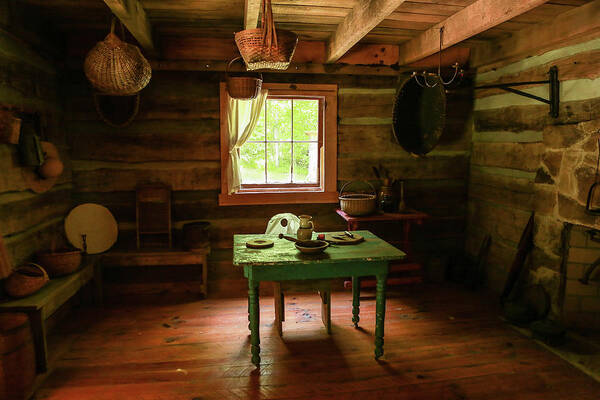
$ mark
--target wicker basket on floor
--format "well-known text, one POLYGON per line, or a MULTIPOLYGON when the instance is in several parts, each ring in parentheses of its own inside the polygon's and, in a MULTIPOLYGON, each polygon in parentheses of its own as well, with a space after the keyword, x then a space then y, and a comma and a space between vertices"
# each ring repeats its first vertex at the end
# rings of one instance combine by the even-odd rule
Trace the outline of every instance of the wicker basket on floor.
POLYGON ((280 30, 276 31, 272 13, 271 0, 262 0, 261 6, 262 10, 261 27, 259 28, 243 30, 235 34, 235 41, 240 52, 247 66, 247 70, 268 69, 283 70, 287 69, 293 57, 298 41, 298 36, 293 32, 285 30, 280 30))

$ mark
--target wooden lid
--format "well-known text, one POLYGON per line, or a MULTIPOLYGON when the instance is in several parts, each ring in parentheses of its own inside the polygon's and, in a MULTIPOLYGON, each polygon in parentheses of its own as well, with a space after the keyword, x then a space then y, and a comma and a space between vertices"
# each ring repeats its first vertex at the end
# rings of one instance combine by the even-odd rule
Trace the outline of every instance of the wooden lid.
POLYGON ((113 246, 117 239, 118 235, 118 226, 114 217, 106 207, 92 203, 87 203, 76 207, 69 214, 65 220, 65 230, 67 238, 72 245, 79 249, 84 250, 82 235, 86 235, 87 254, 97 254, 108 250, 113 246))

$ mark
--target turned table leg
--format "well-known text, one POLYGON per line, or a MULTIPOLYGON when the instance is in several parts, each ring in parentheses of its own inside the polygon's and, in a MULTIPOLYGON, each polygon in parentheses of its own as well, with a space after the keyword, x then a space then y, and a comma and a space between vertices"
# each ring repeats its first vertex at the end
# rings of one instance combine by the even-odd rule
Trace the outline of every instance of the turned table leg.
POLYGON ((283 292, 281 286, 281 282, 274 282, 273 285, 274 297, 275 319, 274 323, 275 323, 279 336, 282 336, 282 323, 285 319, 284 301, 283 292))
POLYGON ((319 292, 321 299, 321 316, 325 327, 328 334, 331 334, 331 293, 330 288, 326 290, 322 290, 319 292))
POLYGON ((249 301, 249 313, 251 336, 251 343, 252 363, 258 367, 260 364, 260 348, 259 325, 259 290, 258 282, 254 282, 253 280, 249 280, 248 303, 249 301))
POLYGON ((353 299, 352 303, 353 307, 352 312, 353 314, 352 321, 354 325, 357 329, 360 318, 359 316, 360 308, 360 277, 352 277, 352 291, 353 299))
POLYGON ((378 359, 383 355, 384 333, 384 325, 386 305, 386 285, 387 275, 377 275, 376 292, 376 317, 375 340, 375 358, 378 359))

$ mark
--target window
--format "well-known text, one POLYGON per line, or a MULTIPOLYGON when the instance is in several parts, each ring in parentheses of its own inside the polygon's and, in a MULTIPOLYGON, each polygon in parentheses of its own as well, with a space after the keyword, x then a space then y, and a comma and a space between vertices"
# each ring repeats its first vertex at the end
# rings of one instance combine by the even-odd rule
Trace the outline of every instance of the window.
POLYGON ((221 179, 222 188, 219 200, 220 205, 295 203, 321 203, 338 201, 336 189, 337 137, 337 85, 285 84, 263 84, 270 91, 255 127, 246 141, 238 151, 240 180, 241 186, 237 192, 229 194, 226 169, 228 161, 229 137, 227 129, 227 106, 228 98, 224 82, 221 86, 221 179))

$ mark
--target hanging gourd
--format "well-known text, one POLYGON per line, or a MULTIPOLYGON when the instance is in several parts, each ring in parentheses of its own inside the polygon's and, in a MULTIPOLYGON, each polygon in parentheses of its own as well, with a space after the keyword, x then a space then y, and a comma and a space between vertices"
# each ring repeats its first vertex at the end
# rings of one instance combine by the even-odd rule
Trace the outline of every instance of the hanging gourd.
POLYGON ((139 110, 139 93, 150 81, 152 72, 151 66, 138 47, 124 41, 124 30, 121 23, 121 30, 122 40, 114 33, 116 20, 113 16, 110 31, 103 41, 99 42, 90 50, 85 59, 84 66, 85 75, 92 85, 99 92, 94 94, 94 98, 97 110, 103 120, 113 126, 123 126, 131 122, 139 110), (101 109, 98 96, 135 96, 135 104, 131 107, 131 116, 121 123, 114 123, 106 118, 101 109))
POLYGON ((266 69, 285 70, 287 69, 293 57, 298 41, 298 36, 293 32, 285 30, 276 30, 272 12, 271 0, 262 0, 261 5, 261 27, 253 29, 246 29, 235 34, 235 41, 240 52, 246 64, 248 70, 266 69))

